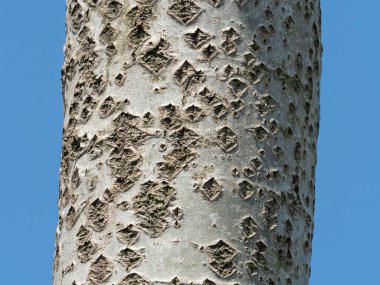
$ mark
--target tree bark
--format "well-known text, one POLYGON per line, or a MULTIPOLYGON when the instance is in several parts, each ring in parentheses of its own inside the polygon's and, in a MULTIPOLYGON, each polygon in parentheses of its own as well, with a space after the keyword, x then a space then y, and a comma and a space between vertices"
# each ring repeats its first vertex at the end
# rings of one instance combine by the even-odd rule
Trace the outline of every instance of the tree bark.
POLYGON ((316 147, 319 125, 319 88, 322 49, 320 39, 321 20, 319 0, 136 0, 67 0, 67 33, 62 80, 64 107, 64 124, 60 175, 59 216, 53 274, 53 285, 113 284, 118 285, 157 284, 280 284, 308 284, 313 230, 316 147))

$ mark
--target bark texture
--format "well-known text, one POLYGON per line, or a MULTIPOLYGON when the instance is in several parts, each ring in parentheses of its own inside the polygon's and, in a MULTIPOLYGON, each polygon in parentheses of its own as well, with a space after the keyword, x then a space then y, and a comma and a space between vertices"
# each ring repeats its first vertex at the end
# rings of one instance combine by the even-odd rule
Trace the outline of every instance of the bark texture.
POLYGON ((54 262, 53 285, 92 285, 237 284, 308 285, 313 230, 314 183, 319 116, 319 85, 321 68, 320 5, 317 0, 67 0, 67 35, 62 76, 65 120, 62 145, 58 226, 54 262))

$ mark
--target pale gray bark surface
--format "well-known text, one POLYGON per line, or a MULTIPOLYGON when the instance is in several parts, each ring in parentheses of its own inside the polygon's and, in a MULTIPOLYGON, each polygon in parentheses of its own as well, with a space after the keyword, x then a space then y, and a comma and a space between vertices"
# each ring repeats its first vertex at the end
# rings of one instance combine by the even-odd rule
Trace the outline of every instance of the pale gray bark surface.
POLYGON ((113 284, 121 285, 154 284, 287 284, 308 284, 313 231, 314 183, 319 116, 319 84, 321 67, 320 18, 319 0, 248 0, 244 1, 218 0, 67 0, 67 36, 65 48, 65 62, 62 74, 65 115, 61 164, 59 215, 54 263, 53 285, 113 284))

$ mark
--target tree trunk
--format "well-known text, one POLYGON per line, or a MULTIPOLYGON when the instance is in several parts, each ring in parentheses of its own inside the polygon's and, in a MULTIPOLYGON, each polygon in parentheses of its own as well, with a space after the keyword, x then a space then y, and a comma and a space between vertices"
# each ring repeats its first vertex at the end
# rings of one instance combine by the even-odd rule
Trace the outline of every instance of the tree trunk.
POLYGON ((117 285, 210 284, 309 284, 311 244, 313 235, 314 183, 319 116, 319 86, 321 66, 320 19, 320 0, 136 0, 67 0, 67 34, 62 75, 65 119, 61 160, 59 214, 54 263, 53 285, 113 284, 117 285))

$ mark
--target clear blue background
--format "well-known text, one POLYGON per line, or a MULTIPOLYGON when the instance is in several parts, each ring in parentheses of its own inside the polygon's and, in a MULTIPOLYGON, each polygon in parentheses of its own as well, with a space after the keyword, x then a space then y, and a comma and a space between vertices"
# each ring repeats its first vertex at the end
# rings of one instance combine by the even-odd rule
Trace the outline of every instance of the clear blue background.
MULTIPOLYGON (((380 96, 379 92, 380 72, 380 0, 322 0, 324 53, 321 104, 321 127, 318 148, 318 160, 316 206, 311 285, 379 285, 380 261, 379 222, 380 134, 380 96)), ((13 1, 0 0, 0 153, 0 202, 0 285, 37 285, 51 284, 51 273, 57 215, 56 205, 58 190, 59 160, 62 126, 62 105, 60 85, 60 70, 63 60, 62 52, 65 33, 64 20, 65 0, 13 1)))

